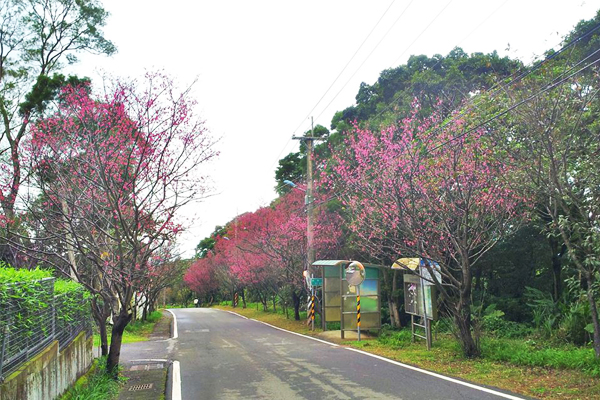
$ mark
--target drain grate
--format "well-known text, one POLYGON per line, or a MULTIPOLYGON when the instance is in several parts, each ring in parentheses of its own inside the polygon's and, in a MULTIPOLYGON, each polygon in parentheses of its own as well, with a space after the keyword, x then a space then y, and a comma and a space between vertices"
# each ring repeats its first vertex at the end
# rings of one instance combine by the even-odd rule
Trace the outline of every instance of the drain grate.
POLYGON ((143 384, 133 385, 127 390, 131 391, 135 391, 148 390, 152 388, 154 384, 150 383, 148 384, 143 384))

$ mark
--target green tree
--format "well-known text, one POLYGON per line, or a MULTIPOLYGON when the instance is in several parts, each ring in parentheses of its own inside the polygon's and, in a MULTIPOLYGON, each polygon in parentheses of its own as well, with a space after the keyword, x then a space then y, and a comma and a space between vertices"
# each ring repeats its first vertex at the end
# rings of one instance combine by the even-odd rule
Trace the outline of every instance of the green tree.
POLYGON ((215 228, 213 232, 210 236, 205 238, 200 241, 196 247, 196 251, 195 258, 198 259, 205 258, 210 251, 213 250, 215 244, 218 237, 227 235, 227 227, 218 225, 215 228))
MULTIPOLYGON (((596 357, 600 357, 600 323, 595 288, 600 268, 600 237, 598 230, 600 211, 600 164, 598 156, 600 149, 600 123, 600 102, 598 98, 600 84, 599 77, 598 57, 587 57, 593 54, 588 46, 599 43, 600 34, 596 31, 567 51, 545 64, 519 85, 509 90, 505 98, 497 98, 496 102, 503 101, 506 106, 529 100, 499 123, 500 131, 505 136, 506 148, 518 161, 527 178, 522 180, 524 194, 537 202, 542 221, 546 221, 546 232, 556 244, 555 249, 564 246, 569 262, 579 271, 582 287, 586 293, 593 324, 593 335, 596 357), (572 74, 583 67, 588 68, 577 74, 572 74), (546 90, 553 81, 552 90, 546 90), (559 85, 566 77, 571 77, 559 85)), ((580 36, 600 23, 599 13, 592 24, 581 22, 575 31, 580 36)), ((573 40, 573 36, 569 34, 566 44, 573 40)), ((560 254, 565 254, 565 250, 561 248, 560 254)))
MULTIPOLYGON (((291 187, 285 184, 283 180, 288 180, 297 183, 303 180, 306 173, 306 156, 307 148, 305 143, 301 141, 300 145, 299 152, 291 153, 281 159, 275 173, 275 177, 277 185, 275 188, 276 192, 280 195, 287 193, 291 190, 291 187)), ((304 136, 323 138, 327 138, 330 133, 329 129, 321 125, 316 125, 313 129, 305 132, 304 136)), ((317 145, 315 148, 315 153, 318 153, 317 148, 323 149, 326 147, 317 145)))
MULTIPOLYGON (((96 0, 0 0, 0 85, 0 161, 1 165, 0 182, 0 202, 8 231, 6 236, 11 242, 10 231, 16 223, 15 203, 22 183, 26 174, 24 170, 27 159, 23 149, 23 141, 28 132, 29 124, 42 115, 59 88, 69 81, 73 83, 76 78, 66 79, 58 73, 66 62, 71 64, 77 61, 76 55, 81 52, 88 52, 111 55, 116 49, 112 42, 104 38, 102 30, 108 14, 96 0)), ((6 246, 2 258, 14 259, 14 255, 6 253, 10 246, 6 246)))

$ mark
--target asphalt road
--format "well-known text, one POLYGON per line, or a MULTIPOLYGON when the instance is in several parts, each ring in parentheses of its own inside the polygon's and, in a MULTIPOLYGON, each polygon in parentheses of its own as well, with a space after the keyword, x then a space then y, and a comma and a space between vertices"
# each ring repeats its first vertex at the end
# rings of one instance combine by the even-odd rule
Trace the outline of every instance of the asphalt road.
POLYGON ((486 399, 519 398, 495 389, 470 387, 459 381, 450 381, 345 348, 276 329, 267 325, 223 311, 199 308, 195 309, 175 309, 179 334, 172 358, 180 361, 182 396, 183 400, 204 399, 434 399, 486 399))

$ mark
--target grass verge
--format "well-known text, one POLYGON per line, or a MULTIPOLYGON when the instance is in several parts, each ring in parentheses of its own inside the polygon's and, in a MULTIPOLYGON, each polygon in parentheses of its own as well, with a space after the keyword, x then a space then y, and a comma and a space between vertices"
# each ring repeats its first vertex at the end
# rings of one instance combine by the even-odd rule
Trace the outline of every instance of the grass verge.
POLYGON ((74 386, 69 389, 64 395, 60 397, 60 400, 103 400, 116 399, 119 394, 119 391, 123 383, 122 379, 116 380, 112 379, 106 371, 106 358, 97 358, 94 362, 90 370, 76 382, 74 386))
MULTIPOLYGON (((585 364, 589 354, 588 349, 570 348, 541 348, 523 340, 511 339, 489 339, 482 342, 483 357, 476 359, 467 359, 463 357, 458 342, 450 334, 440 334, 433 344, 432 351, 427 351, 423 342, 411 343, 410 331, 403 330, 388 332, 375 339, 369 339, 361 341, 343 341, 344 345, 356 348, 401 362, 446 375, 461 378, 479 384, 496 387, 527 396, 552 400, 565 399, 569 400, 600 399, 600 377, 584 365, 597 365, 594 359, 591 364, 585 364)), ((279 313, 265 312, 254 307, 244 308, 221 305, 214 307, 230 311, 292 331, 313 336, 321 333, 320 328, 313 333, 303 321, 294 321, 279 313)))
MULTIPOLYGON (((122 344, 133 343, 135 342, 146 341, 152 333, 155 325, 162 317, 162 313, 159 311, 155 311, 148 316, 147 321, 136 321, 128 324, 125 329, 122 340, 122 344)), ((98 334, 94 334, 94 347, 100 347, 100 337, 98 334)), ((110 346, 111 334, 111 327, 108 325, 108 342, 110 346)))

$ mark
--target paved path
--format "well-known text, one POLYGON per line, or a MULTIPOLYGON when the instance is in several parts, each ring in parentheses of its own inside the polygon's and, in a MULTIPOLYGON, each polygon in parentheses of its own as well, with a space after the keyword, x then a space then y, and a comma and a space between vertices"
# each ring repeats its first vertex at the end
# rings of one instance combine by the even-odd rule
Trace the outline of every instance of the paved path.
POLYGON ((153 333, 148 341, 126 344, 122 344, 120 362, 123 368, 122 373, 128 379, 120 393, 118 400, 157 400, 164 399, 167 383, 170 360, 175 350, 176 340, 170 339, 172 318, 169 312, 163 312, 163 318, 155 325, 153 333))
POLYGON ((208 399, 428 399, 475 399, 479 400, 508 398, 517 399, 518 397, 485 388, 470 387, 457 381, 445 380, 427 373, 414 370, 340 346, 315 340, 280 330, 224 311, 200 308, 196 309, 175 309, 179 334, 173 358, 180 361, 182 396, 183 400, 208 399))

